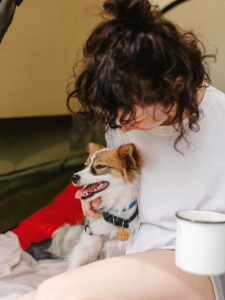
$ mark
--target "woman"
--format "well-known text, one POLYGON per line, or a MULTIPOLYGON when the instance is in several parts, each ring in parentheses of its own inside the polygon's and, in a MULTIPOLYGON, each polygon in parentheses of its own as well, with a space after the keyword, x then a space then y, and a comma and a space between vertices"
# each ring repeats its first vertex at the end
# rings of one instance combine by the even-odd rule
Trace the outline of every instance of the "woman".
MULTIPOLYGON (((57 276, 46 281, 36 291, 21 298, 38 300, 43 299, 120 299, 201 300, 224 300, 223 283, 223 276, 208 277, 186 273, 176 268, 174 263, 175 249, 175 212, 184 209, 201 209, 225 212, 224 196, 225 192, 225 139, 223 133, 225 129, 225 95, 211 86, 205 59, 212 56, 206 55, 204 47, 192 32, 185 32, 164 18, 156 7, 152 7, 147 0, 106 0, 104 4, 105 13, 110 17, 95 28, 84 47, 84 68, 76 80, 75 88, 68 98, 77 97, 82 106, 80 113, 92 127, 105 122, 107 129, 106 138, 108 146, 113 148, 128 142, 133 142, 141 149, 145 159, 145 165, 142 170, 141 189, 139 204, 140 229, 126 251, 128 255, 100 261, 57 276)), ((99 205, 100 198, 90 203, 82 203, 84 214, 96 217, 100 215, 92 209, 99 205)))

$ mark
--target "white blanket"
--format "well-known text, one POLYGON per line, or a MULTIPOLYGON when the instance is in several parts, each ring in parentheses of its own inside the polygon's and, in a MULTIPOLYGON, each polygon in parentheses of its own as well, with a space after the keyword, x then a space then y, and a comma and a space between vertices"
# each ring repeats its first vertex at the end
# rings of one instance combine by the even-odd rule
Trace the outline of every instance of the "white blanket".
POLYGON ((67 263, 66 261, 42 261, 38 262, 30 255, 21 248, 17 235, 10 231, 6 233, 0 235, 0 300, 14 300, 18 298, 18 297, 34 290, 45 280, 51 277, 66 271, 67 263))

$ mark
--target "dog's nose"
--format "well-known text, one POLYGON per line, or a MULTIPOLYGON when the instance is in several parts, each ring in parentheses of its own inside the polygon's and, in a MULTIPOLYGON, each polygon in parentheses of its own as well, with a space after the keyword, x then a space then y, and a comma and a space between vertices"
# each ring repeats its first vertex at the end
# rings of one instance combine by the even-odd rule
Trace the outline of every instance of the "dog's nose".
POLYGON ((76 184, 81 178, 79 175, 76 174, 72 176, 72 182, 76 184))

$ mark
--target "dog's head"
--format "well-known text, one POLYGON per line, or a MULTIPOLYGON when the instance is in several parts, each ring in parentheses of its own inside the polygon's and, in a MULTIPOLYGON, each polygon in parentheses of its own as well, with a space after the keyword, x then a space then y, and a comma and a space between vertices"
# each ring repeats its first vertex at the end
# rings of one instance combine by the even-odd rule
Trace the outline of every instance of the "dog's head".
POLYGON ((102 196, 110 191, 112 193, 114 188, 115 190, 120 185, 126 183, 132 183, 138 173, 139 175, 143 162, 142 154, 138 148, 132 143, 120 146, 118 149, 111 149, 103 148, 103 146, 94 143, 90 143, 88 147, 89 156, 85 164, 85 169, 73 175, 72 181, 75 186, 82 186, 84 185, 83 189, 77 192, 76 197, 82 200, 86 200, 90 201, 94 199, 98 196, 102 196))

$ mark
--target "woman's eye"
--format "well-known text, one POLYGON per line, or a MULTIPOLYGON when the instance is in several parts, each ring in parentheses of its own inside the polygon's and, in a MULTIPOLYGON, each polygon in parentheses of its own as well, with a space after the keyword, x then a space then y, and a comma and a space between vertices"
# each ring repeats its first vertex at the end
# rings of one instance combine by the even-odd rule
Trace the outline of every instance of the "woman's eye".
POLYGON ((107 167, 103 165, 98 165, 97 164, 96 169, 101 169, 107 167))

